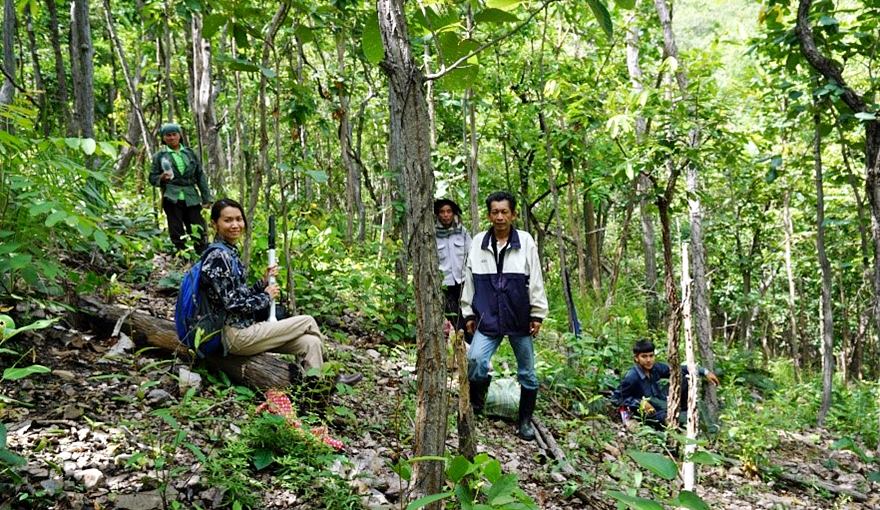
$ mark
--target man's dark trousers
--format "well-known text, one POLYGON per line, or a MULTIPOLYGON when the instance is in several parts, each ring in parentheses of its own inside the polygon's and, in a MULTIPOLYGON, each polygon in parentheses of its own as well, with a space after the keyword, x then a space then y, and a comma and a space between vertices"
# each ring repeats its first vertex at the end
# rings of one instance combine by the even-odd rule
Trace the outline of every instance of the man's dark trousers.
POLYGON ((206 246, 207 227, 201 212, 201 205, 187 206, 185 201, 174 202, 167 198, 163 197, 162 206, 167 218, 169 234, 176 251, 184 251, 187 243, 181 238, 187 233, 193 238, 196 251, 200 255, 206 246), (197 233, 193 232, 195 225, 197 233))

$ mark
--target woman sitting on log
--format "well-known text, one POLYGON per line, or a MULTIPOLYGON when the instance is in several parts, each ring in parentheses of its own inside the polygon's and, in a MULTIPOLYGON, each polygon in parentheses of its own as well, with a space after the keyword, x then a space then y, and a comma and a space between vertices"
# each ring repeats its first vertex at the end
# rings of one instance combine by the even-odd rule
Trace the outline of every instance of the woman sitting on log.
MULTIPOLYGON (((298 315, 271 322, 267 320, 270 303, 279 296, 279 286, 269 282, 269 277, 277 275, 277 266, 268 267, 265 278, 251 286, 247 286, 247 271, 240 259, 237 244, 247 229, 247 222, 242 206, 234 200, 226 198, 214 202, 211 211, 211 222, 216 234, 214 243, 224 243, 228 249, 210 249, 202 263, 200 285, 213 310, 225 310, 225 321, 221 336, 225 352, 235 355, 250 356, 269 351, 295 355, 302 360, 304 370, 316 369, 319 373, 323 363, 323 337, 314 318, 309 315, 298 315)), ((362 379, 362 374, 339 375, 337 382, 353 385, 362 379)))

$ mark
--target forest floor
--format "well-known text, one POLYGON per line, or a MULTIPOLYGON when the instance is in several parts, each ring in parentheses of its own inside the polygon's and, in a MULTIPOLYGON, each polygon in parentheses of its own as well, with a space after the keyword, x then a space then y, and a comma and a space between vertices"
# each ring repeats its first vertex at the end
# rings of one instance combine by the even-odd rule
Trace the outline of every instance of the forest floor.
MULTIPOLYGON (((179 501, 177 508, 219 507, 224 493, 209 486, 193 448, 169 447, 176 433, 156 410, 183 403, 184 395, 177 376, 183 363, 158 350, 127 351, 108 357, 121 338, 98 337, 60 324, 28 337, 35 361, 52 368, 52 372, 4 385, 1 393, 9 400, 0 409, 0 420, 8 426, 8 448, 28 461, 20 469, 19 494, 0 494, 0 508, 119 509, 146 510, 171 506, 169 501, 179 501)), ((340 342, 330 341, 328 356, 364 373, 366 379, 350 391, 334 396, 327 423, 332 436, 344 442, 347 461, 334 467, 361 495, 365 508, 383 509, 402 508, 401 498, 408 488, 389 466, 412 454, 403 446, 411 440, 414 425, 409 411, 415 390, 415 363, 407 349, 379 345, 375 336, 350 334, 340 342)), ((798 478, 822 481, 818 484, 786 482, 782 477, 759 476, 745 466, 701 467, 696 492, 714 509, 819 509, 880 508, 880 484, 866 481, 868 467, 851 451, 831 449, 832 439, 816 429, 796 432, 781 433, 779 446, 765 453, 773 465, 798 478), (863 493, 868 499, 860 503, 822 488, 821 482, 863 493)), ((596 506, 580 499, 558 467, 535 444, 517 439, 512 423, 482 418, 477 421, 478 450, 499 460, 505 473, 516 473, 521 488, 543 509, 582 509, 596 506)), ((571 417, 557 412, 549 401, 539 399, 539 415, 582 478, 576 481, 581 491, 613 503, 603 492, 623 485, 619 468, 627 463, 625 451, 634 445, 633 433, 603 417, 579 422, 580 434, 612 439, 586 446, 558 431, 563 423, 571 430, 571 417)), ((218 438, 236 434, 262 400, 261 395, 219 390, 220 381, 203 381, 199 395, 216 397, 214 404, 191 412, 176 430, 209 456, 218 438)), ((266 488, 260 508, 324 508, 322 504, 275 486, 270 469, 259 473, 266 488)), ((169 316, 173 300, 141 293, 141 303, 161 316, 169 316)), ((673 490, 667 483, 646 476, 642 487, 655 486, 654 497, 673 490)), ((450 450, 458 448, 453 425, 448 443, 450 450)), ((652 492, 642 489, 639 494, 649 498, 652 492)))

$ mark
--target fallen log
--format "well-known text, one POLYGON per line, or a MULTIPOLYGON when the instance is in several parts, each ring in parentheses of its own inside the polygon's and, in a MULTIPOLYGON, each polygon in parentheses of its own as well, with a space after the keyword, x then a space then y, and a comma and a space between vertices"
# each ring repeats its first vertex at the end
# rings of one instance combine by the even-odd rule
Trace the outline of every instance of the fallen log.
MULTIPOLYGON (((79 307, 80 311, 92 317, 113 325, 114 331, 123 326, 131 338, 171 352, 184 359, 191 360, 192 356, 189 350, 179 342, 173 322, 150 315, 140 310, 121 305, 108 305, 93 297, 80 297, 79 307)), ((272 353, 263 353, 253 356, 240 356, 210 357, 202 361, 210 369, 225 372, 234 382, 262 390, 273 388, 284 388, 301 379, 301 370, 298 364, 287 363, 272 353)))

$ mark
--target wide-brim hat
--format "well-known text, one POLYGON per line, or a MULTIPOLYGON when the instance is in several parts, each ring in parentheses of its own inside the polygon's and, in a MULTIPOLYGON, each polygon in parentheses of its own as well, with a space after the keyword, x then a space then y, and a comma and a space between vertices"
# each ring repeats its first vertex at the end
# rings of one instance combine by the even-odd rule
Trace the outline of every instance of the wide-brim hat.
POLYGON ((444 198, 442 199, 438 199, 434 201, 433 209, 435 216, 438 215, 440 210, 443 206, 448 205, 452 208, 454 214, 459 215, 462 213, 461 209, 457 203, 449 199, 444 198))

